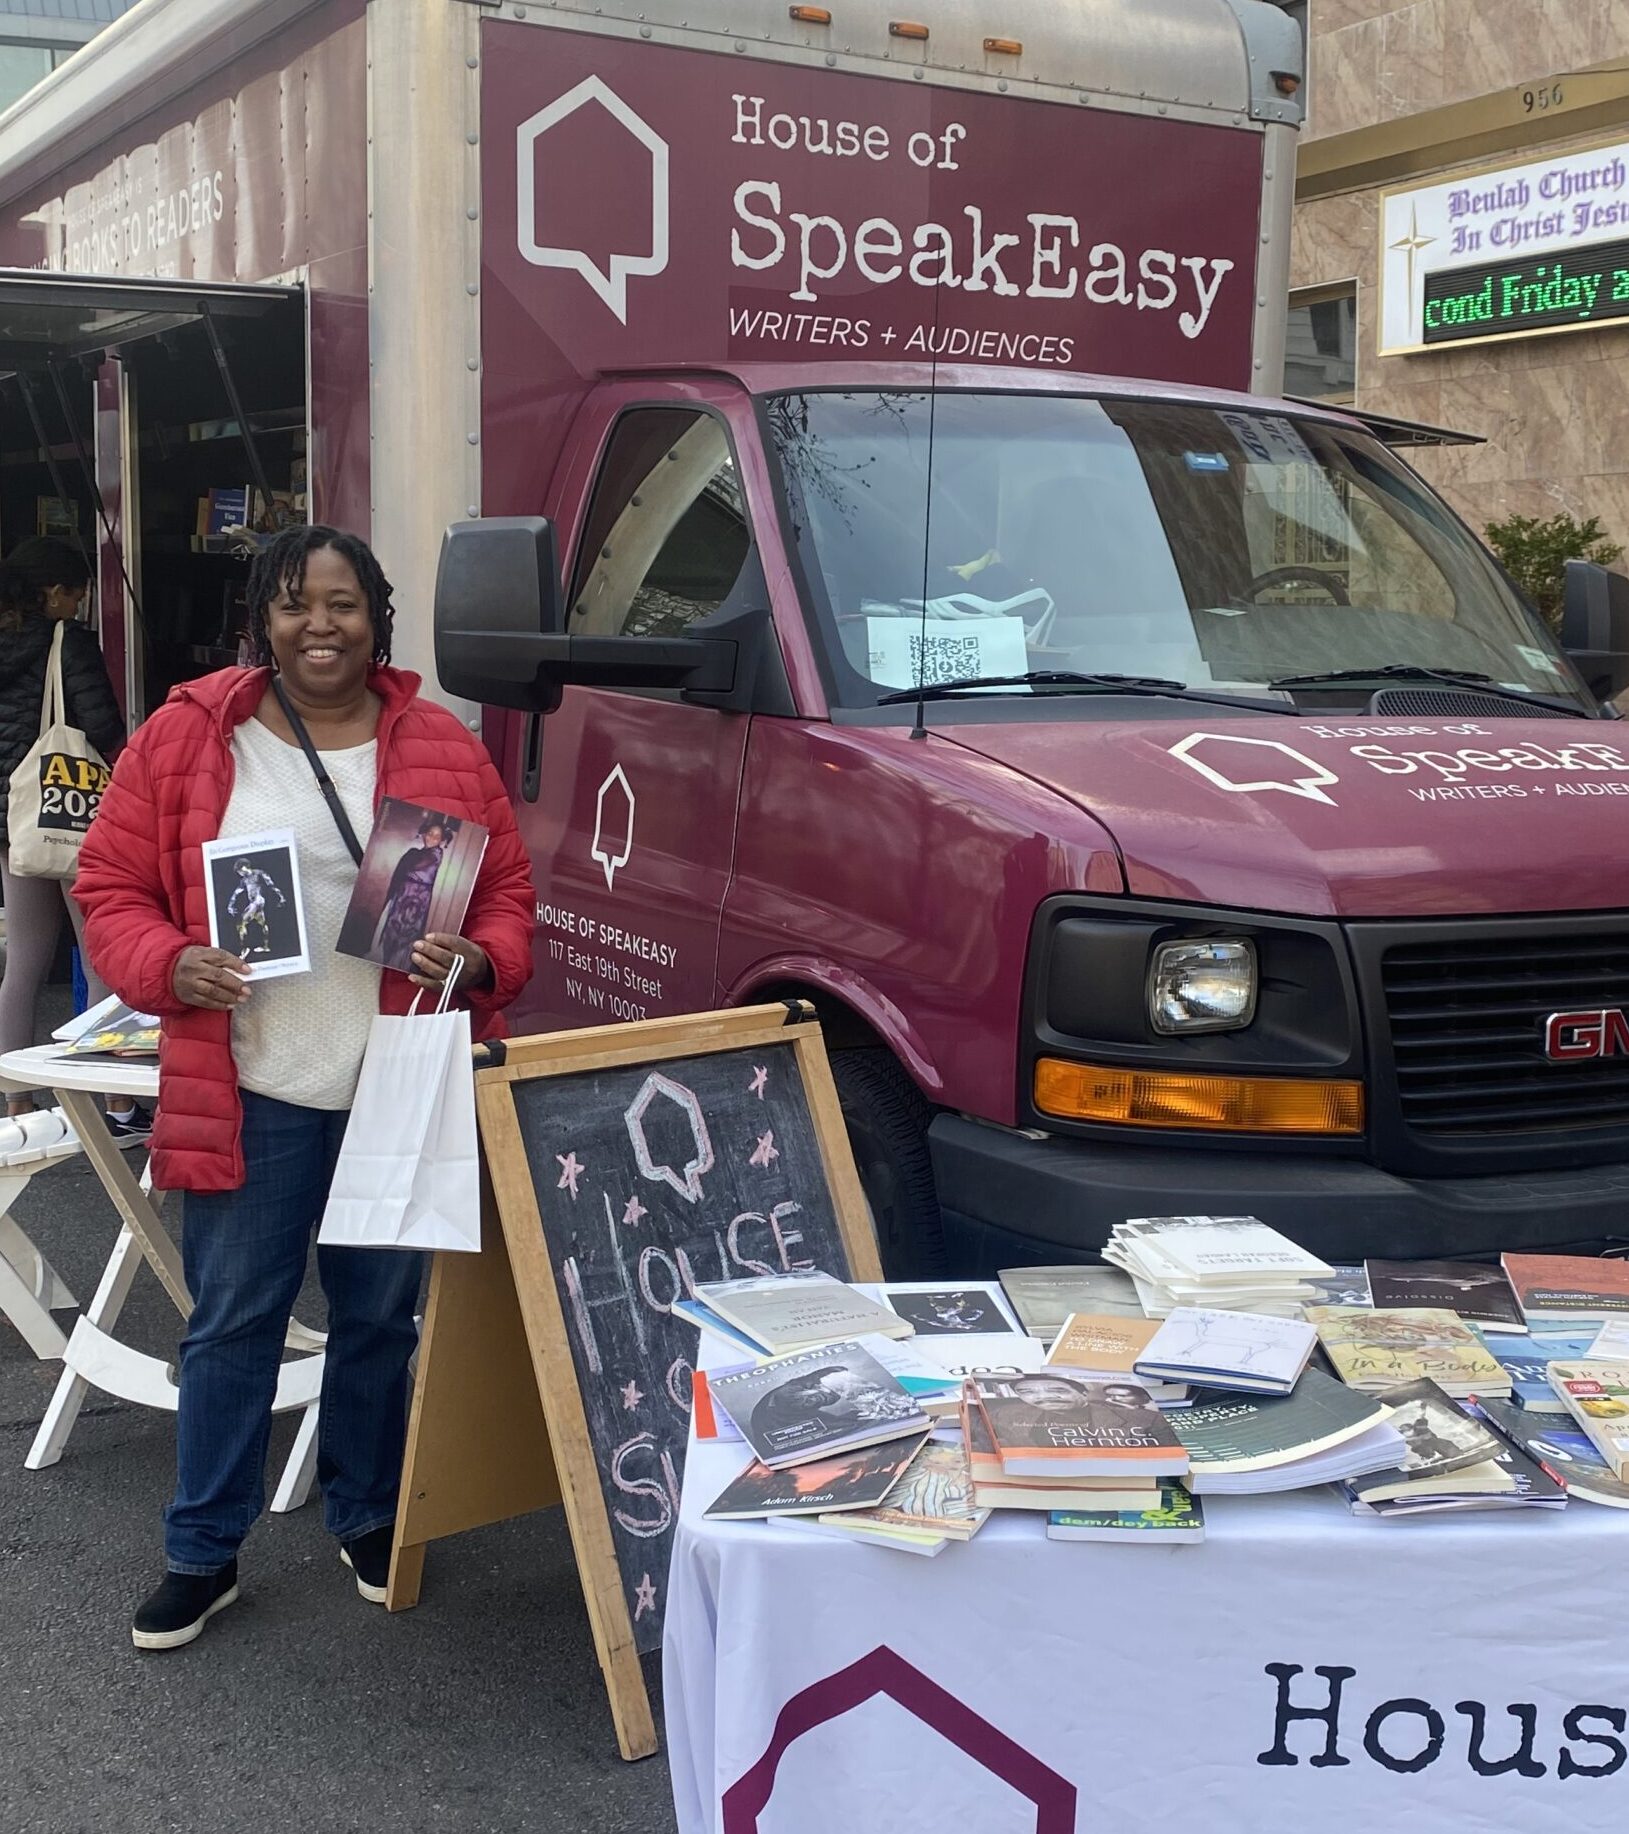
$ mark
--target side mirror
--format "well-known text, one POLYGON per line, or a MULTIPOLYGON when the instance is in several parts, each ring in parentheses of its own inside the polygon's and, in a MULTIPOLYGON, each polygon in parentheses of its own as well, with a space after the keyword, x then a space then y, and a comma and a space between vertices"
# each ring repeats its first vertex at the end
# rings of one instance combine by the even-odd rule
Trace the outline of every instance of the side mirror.
POLYGON ((1629 578, 1590 562, 1575 560, 1565 563, 1564 603, 1560 632, 1561 645, 1595 695, 1604 702, 1614 699, 1629 688, 1629 578))
POLYGON ((444 535, 437 572, 434 609, 435 662, 439 682, 450 694, 482 704, 548 711, 558 702, 559 689, 542 681, 543 639, 562 630, 563 616, 554 527, 546 518, 525 517, 454 523, 444 535))
POLYGON ((518 517, 454 523, 444 536, 438 569, 435 602, 435 651, 438 679, 449 693, 485 704, 547 713, 557 707, 563 685, 682 689, 729 696, 735 688, 738 643, 730 638, 581 636, 567 635, 552 523, 543 518, 518 517))

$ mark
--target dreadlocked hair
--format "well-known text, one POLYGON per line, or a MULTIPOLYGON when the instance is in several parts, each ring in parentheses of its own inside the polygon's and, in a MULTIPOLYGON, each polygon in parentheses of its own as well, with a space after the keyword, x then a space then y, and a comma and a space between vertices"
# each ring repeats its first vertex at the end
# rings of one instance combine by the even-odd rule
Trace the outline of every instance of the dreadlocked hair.
POLYGON ((260 667, 272 662, 267 619, 268 608, 282 592, 296 600, 303 591, 308 560, 313 552, 330 548, 351 565, 367 600, 373 632, 372 661, 382 664, 390 661, 393 620, 392 588, 371 549, 359 536, 324 525, 298 525, 278 532, 255 555, 246 592, 248 621, 246 632, 251 663, 260 667))

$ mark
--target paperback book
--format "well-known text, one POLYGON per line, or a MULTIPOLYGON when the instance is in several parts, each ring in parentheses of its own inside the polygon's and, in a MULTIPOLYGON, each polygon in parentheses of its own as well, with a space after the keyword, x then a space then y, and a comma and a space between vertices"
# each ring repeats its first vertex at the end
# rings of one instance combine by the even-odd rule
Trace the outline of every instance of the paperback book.
POLYGON ((773 1355, 870 1333, 896 1339, 912 1337, 915 1328, 892 1309, 858 1292, 854 1287, 826 1273, 814 1270, 793 1275, 753 1277, 725 1282, 698 1284, 693 1297, 707 1310, 764 1351, 773 1355))
POLYGON ((884 1501, 909 1466, 922 1441, 919 1437, 865 1448, 846 1455, 806 1463, 787 1470, 772 1469, 756 1461, 737 1476, 704 1512, 709 1519, 722 1520, 809 1515, 876 1507, 884 1501))
POLYGON ((1505 1254, 1501 1261, 1528 1324, 1556 1323, 1566 1325, 1594 1320, 1603 1321, 1614 1314, 1629 1313, 1629 1261, 1617 1258, 1505 1254))
POLYGON ((1046 1532, 1049 1539, 1063 1541, 1139 1542, 1145 1545, 1193 1545, 1204 1539, 1203 1504, 1178 1481, 1160 1484, 1156 1501, 1148 1508, 1131 1510, 1080 1508, 1050 1512, 1046 1532))
POLYGON ((981 1408, 965 1398, 961 1417, 964 1445, 979 1507, 1049 1511, 1079 1507, 1113 1510, 1141 1510, 1152 1506, 1160 1480, 1142 1474, 1034 1479, 1007 1476, 981 1408))
POLYGON ((1384 1496, 1386 1474, 1352 1481, 1343 1487, 1354 1515, 1385 1518, 1482 1510, 1565 1507, 1569 1493, 1553 1472, 1509 1440, 1485 1417, 1478 1403, 1466 1401, 1454 1410, 1486 1431, 1490 1447, 1488 1458, 1446 1474, 1426 1475, 1384 1496))
POLYGON ((1509 1397, 1510 1378, 1472 1329, 1449 1310, 1426 1308, 1364 1311, 1342 1308, 1309 1308, 1307 1315, 1340 1377, 1352 1387, 1372 1394, 1427 1377, 1452 1396, 1509 1397))
POLYGON ((881 1296, 892 1310, 912 1324, 919 1337, 946 1337, 957 1339, 995 1335, 1019 1335, 1019 1329, 993 1284, 973 1283, 950 1286, 912 1283, 886 1285, 880 1289, 881 1296))
POLYGON ((1397 1466, 1352 1479, 1350 1489, 1360 1500, 1373 1503, 1434 1494, 1464 1494, 1479 1487, 1505 1489, 1511 1480, 1495 1466, 1491 1472, 1481 1469, 1498 1456, 1502 1445, 1492 1431, 1461 1411, 1435 1383, 1424 1379, 1386 1391, 1378 1398, 1391 1409, 1390 1424, 1401 1434, 1407 1450, 1397 1466))
POLYGON ((1384 1404, 1310 1368, 1288 1396, 1227 1395, 1204 1401, 1171 1421, 1190 1458, 1190 1490, 1245 1493, 1305 1487, 1396 1465, 1406 1453, 1405 1441, 1390 1424, 1384 1404))
POLYGON ((53 1037, 66 1045, 63 1056, 153 1057, 158 1053, 161 1022, 159 1016, 136 1011, 113 994, 53 1033, 53 1037))
POLYGON ((1365 1265, 1375 1309, 1447 1309, 1466 1321, 1507 1331, 1526 1331, 1525 1317, 1502 1267, 1448 1260, 1409 1262, 1371 1259, 1365 1265))
POLYGON ((1569 1416, 1545 1418, 1500 1401, 1478 1402, 1478 1414, 1505 1439, 1564 1485, 1568 1496, 1603 1506, 1629 1509, 1629 1484, 1619 1480, 1602 1460, 1591 1440, 1577 1428, 1569 1416))
POLYGON ((1483 1329, 1480 1333, 1483 1343, 1511 1380, 1511 1399, 1521 1408, 1542 1414, 1565 1415, 1566 1408, 1549 1384, 1548 1365, 1555 1360, 1582 1360, 1595 1354, 1590 1332, 1553 1336, 1539 1332, 1515 1334, 1483 1329))
POLYGON ((1552 1363, 1549 1367, 1549 1381, 1571 1416, 1592 1443, 1603 1462, 1619 1482, 1629 1481, 1629 1362, 1581 1361, 1552 1363))
POLYGON ((825 1525, 871 1539, 905 1538, 903 1546, 917 1539, 969 1541, 988 1518, 990 1511, 977 1505, 966 1451, 962 1444, 930 1438, 921 1445, 904 1473, 881 1506, 857 1512, 844 1511, 825 1525))
POLYGON ((1092 1382, 1053 1366, 1040 1373, 1009 1378, 978 1376, 969 1379, 973 1401, 982 1410, 1006 1476, 1028 1478, 1128 1474, 1153 1477, 1183 1474, 1188 1458, 1166 1419, 1145 1388, 1133 1382, 1092 1382))
POLYGON ((1129 1379, 1143 1383, 1155 1400, 1163 1403, 1186 1400, 1189 1391, 1185 1381, 1145 1378, 1137 1373, 1138 1360, 1161 1328, 1158 1320, 1073 1313, 1054 1341, 1047 1358, 1048 1365, 1064 1367, 1095 1380, 1129 1379))
POLYGON ((1296 1385, 1317 1344, 1317 1332, 1310 1323, 1267 1315, 1178 1306, 1164 1320, 1134 1364, 1138 1376, 1268 1394, 1286 1394, 1296 1385))
POLYGON ((1141 1318, 1146 1316, 1130 1275, 1110 1267, 1064 1265, 1007 1269, 999 1274, 1001 1286, 1027 1334, 1049 1344, 1073 1312, 1141 1318))
POLYGON ((488 829, 467 819, 386 796, 380 802, 337 940, 338 952, 411 974, 413 946, 429 932, 460 935, 488 843, 488 829))
POLYGON ((1312 1290, 1304 1303, 1310 1305, 1368 1308, 1374 1304, 1364 1266, 1355 1264, 1333 1264, 1329 1276, 1306 1276, 1303 1283, 1312 1290))
POLYGON ((728 1414, 759 1459, 772 1470, 829 1457, 863 1446, 923 1433, 931 1423, 917 1402, 858 1342, 845 1342, 779 1358, 728 1374, 714 1374, 707 1383, 714 1405, 728 1414))

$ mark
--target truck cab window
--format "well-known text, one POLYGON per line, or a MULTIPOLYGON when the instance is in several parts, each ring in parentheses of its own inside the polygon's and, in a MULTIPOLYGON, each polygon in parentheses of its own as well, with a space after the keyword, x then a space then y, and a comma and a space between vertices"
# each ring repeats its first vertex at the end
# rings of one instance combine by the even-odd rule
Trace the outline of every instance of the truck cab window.
POLYGON ((568 628, 583 635, 672 636, 724 606, 741 575, 752 546, 738 477, 724 427, 711 415, 686 409, 649 408, 631 411, 617 423, 603 462, 579 556, 568 628))

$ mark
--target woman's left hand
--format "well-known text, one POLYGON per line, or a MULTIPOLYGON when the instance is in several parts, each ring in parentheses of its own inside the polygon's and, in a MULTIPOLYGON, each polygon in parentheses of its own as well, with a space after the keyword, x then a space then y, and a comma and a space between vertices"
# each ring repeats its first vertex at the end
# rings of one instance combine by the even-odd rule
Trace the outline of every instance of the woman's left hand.
POLYGON ((443 987, 456 961, 461 960, 463 964, 455 990, 475 991, 491 985, 492 971, 490 960, 478 944, 460 936, 441 933, 429 933, 415 944, 412 953, 413 971, 410 977, 413 985, 437 991, 443 987))

